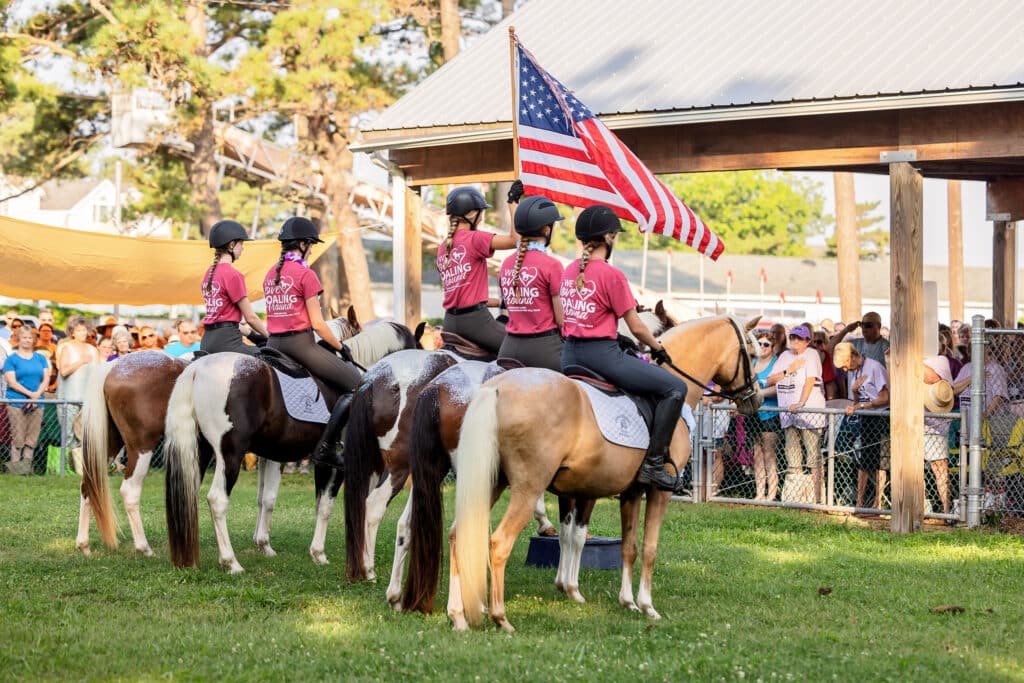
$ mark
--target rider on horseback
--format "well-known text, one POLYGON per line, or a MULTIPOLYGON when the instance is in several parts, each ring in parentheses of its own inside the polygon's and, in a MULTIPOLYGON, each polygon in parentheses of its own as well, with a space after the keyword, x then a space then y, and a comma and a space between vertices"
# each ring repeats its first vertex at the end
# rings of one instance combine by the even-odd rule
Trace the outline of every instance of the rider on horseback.
POLYGON ((617 233, 624 229, 611 207, 595 205, 584 210, 576 221, 575 235, 584 244, 581 258, 567 266, 562 276, 560 291, 564 317, 563 330, 565 341, 561 366, 579 365, 597 372, 622 389, 631 393, 651 395, 658 398, 648 450, 637 479, 640 484, 652 483, 662 490, 673 490, 677 479, 664 470, 671 441, 687 392, 687 383, 673 375, 624 352, 616 342, 617 318, 623 318, 632 333, 652 349, 652 358, 660 363, 672 362, 663 346, 642 323, 636 311, 636 303, 625 275, 605 261, 612 252, 617 233))
POLYGON ((507 333, 498 353, 499 357, 516 359, 528 367, 544 367, 558 372, 561 368, 562 342, 560 332, 562 321, 562 309, 559 292, 562 269, 560 262, 546 253, 555 223, 563 219, 552 201, 544 196, 529 196, 522 199, 515 211, 514 218, 515 231, 521 236, 517 252, 506 259, 502 265, 499 276, 501 291, 508 313, 507 333))
POLYGON ((264 281, 269 336, 268 347, 276 349, 296 360, 317 377, 341 392, 322 437, 313 454, 313 462, 343 469, 344 459, 337 446, 342 426, 346 423, 352 394, 359 384, 361 377, 359 371, 340 357, 318 345, 314 339, 313 330, 332 348, 343 352, 343 346, 325 322, 321 311, 319 297, 323 290, 318 277, 305 261, 313 243, 321 243, 316 226, 306 217, 291 217, 283 224, 278 239, 282 243, 281 256, 276 266, 271 268, 264 281))
POLYGON ((213 263, 207 272, 202 285, 206 313, 203 322, 205 333, 201 341, 200 349, 206 353, 223 352, 234 352, 253 355, 257 352, 257 347, 244 344, 238 324, 243 318, 256 333, 266 337, 268 329, 254 311, 248 299, 245 278, 232 264, 242 255, 243 242, 250 239, 244 227, 236 221, 222 220, 213 225, 209 235, 209 244, 215 251, 213 263), (230 256, 231 263, 220 263, 225 256, 230 256))
MULTIPOLYGON (((438 247, 437 264, 444 292, 443 306, 446 312, 443 323, 444 330, 461 336, 496 355, 505 337, 505 329, 486 309, 491 305, 497 306, 498 302, 488 297, 487 259, 497 250, 513 249, 519 239, 514 227, 508 237, 476 229, 483 220, 484 210, 490 207, 481 193, 473 187, 458 187, 448 194, 446 206, 450 227, 445 241, 438 247)), ((509 204, 517 200, 522 186, 518 183, 518 195, 509 192, 509 204)))

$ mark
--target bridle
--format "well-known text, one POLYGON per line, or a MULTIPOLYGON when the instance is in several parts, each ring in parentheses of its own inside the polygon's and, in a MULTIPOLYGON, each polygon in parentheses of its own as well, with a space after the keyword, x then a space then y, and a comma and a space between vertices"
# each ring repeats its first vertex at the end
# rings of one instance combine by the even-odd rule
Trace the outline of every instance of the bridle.
MULTIPOLYGON (((747 345, 736 321, 731 317, 727 319, 739 342, 740 355, 737 359, 736 368, 732 378, 724 385, 732 385, 742 372, 744 376, 744 382, 740 387, 733 389, 718 391, 705 387, 705 394, 720 397, 737 403, 753 399, 758 394, 758 385, 751 364, 750 355, 747 350, 747 345)), ((700 386, 702 382, 669 361, 666 365, 686 379, 700 386)))

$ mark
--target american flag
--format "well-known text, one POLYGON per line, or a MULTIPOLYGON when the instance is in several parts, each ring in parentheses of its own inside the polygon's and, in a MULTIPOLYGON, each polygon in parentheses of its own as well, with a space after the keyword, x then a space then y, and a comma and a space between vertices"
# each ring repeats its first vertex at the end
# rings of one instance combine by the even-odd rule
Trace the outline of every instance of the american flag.
POLYGON ((515 37, 516 79, 516 113, 521 179, 528 194, 542 194, 556 201, 574 206, 585 207, 600 203, 611 207, 620 218, 638 223, 642 231, 670 236, 687 244, 716 261, 725 245, 689 208, 672 194, 637 157, 562 84, 542 68, 515 37))

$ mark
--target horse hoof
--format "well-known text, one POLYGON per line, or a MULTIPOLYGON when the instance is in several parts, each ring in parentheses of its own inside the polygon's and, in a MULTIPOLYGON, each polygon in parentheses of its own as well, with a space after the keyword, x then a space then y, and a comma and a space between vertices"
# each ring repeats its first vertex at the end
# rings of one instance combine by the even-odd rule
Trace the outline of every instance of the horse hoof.
POLYGON ((578 589, 570 589, 567 593, 569 597, 579 604, 585 604, 586 600, 582 594, 580 593, 578 589))
POLYGON ((269 557, 275 557, 277 554, 269 544, 261 547, 262 553, 263 551, 264 556, 269 557))
POLYGON ((137 551, 145 557, 153 557, 155 554, 149 545, 143 547, 137 548, 137 551))
POLYGON ((220 565, 227 570, 229 574, 234 575, 240 574, 244 572, 244 568, 238 563, 236 559, 233 558, 229 560, 221 560, 220 565))
POLYGON ((515 629, 506 618, 502 618, 497 620, 496 619, 496 624, 504 631, 507 633, 514 633, 515 629))
POLYGON ((86 544, 87 545, 78 545, 77 548, 81 551, 83 555, 87 557, 91 557, 91 551, 90 547, 86 544))
POLYGON ((468 622, 462 617, 457 618, 453 617, 453 622, 452 631, 469 631, 468 622))
POLYGON ((632 601, 620 601, 620 605, 629 610, 635 612, 639 612, 640 610, 636 603, 632 601))
POLYGON ((660 620, 661 618, 660 614, 651 606, 645 606, 643 609, 643 613, 648 617, 653 620, 660 620))
POLYGON ((366 580, 371 582, 375 582, 377 577, 376 576, 375 572, 371 569, 366 572, 366 580))
POLYGON ((558 530, 553 526, 549 526, 537 531, 538 536, 549 537, 557 537, 559 534, 558 530))
POLYGON ((324 551, 311 551, 310 555, 314 563, 314 564, 323 566, 324 565, 328 565, 329 561, 324 551))
POLYGON ((391 608, 398 613, 402 612, 402 606, 401 602, 400 597, 388 596, 387 599, 391 608))

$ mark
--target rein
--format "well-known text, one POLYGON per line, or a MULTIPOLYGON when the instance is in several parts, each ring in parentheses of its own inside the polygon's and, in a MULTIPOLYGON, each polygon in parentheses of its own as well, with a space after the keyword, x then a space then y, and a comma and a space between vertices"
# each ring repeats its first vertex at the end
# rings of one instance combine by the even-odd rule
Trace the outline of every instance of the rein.
MULTIPOLYGON (((730 385, 734 382, 742 370, 745 376, 745 381, 741 386, 733 390, 717 391, 705 387, 705 394, 719 397, 737 402, 750 399, 756 394, 755 381, 743 337, 736 322, 730 318, 730 325, 736 335, 740 349, 740 355, 737 359, 737 365, 733 377, 725 384, 730 385)), ((670 361, 663 363, 688 380, 699 386, 703 383, 670 361)))

